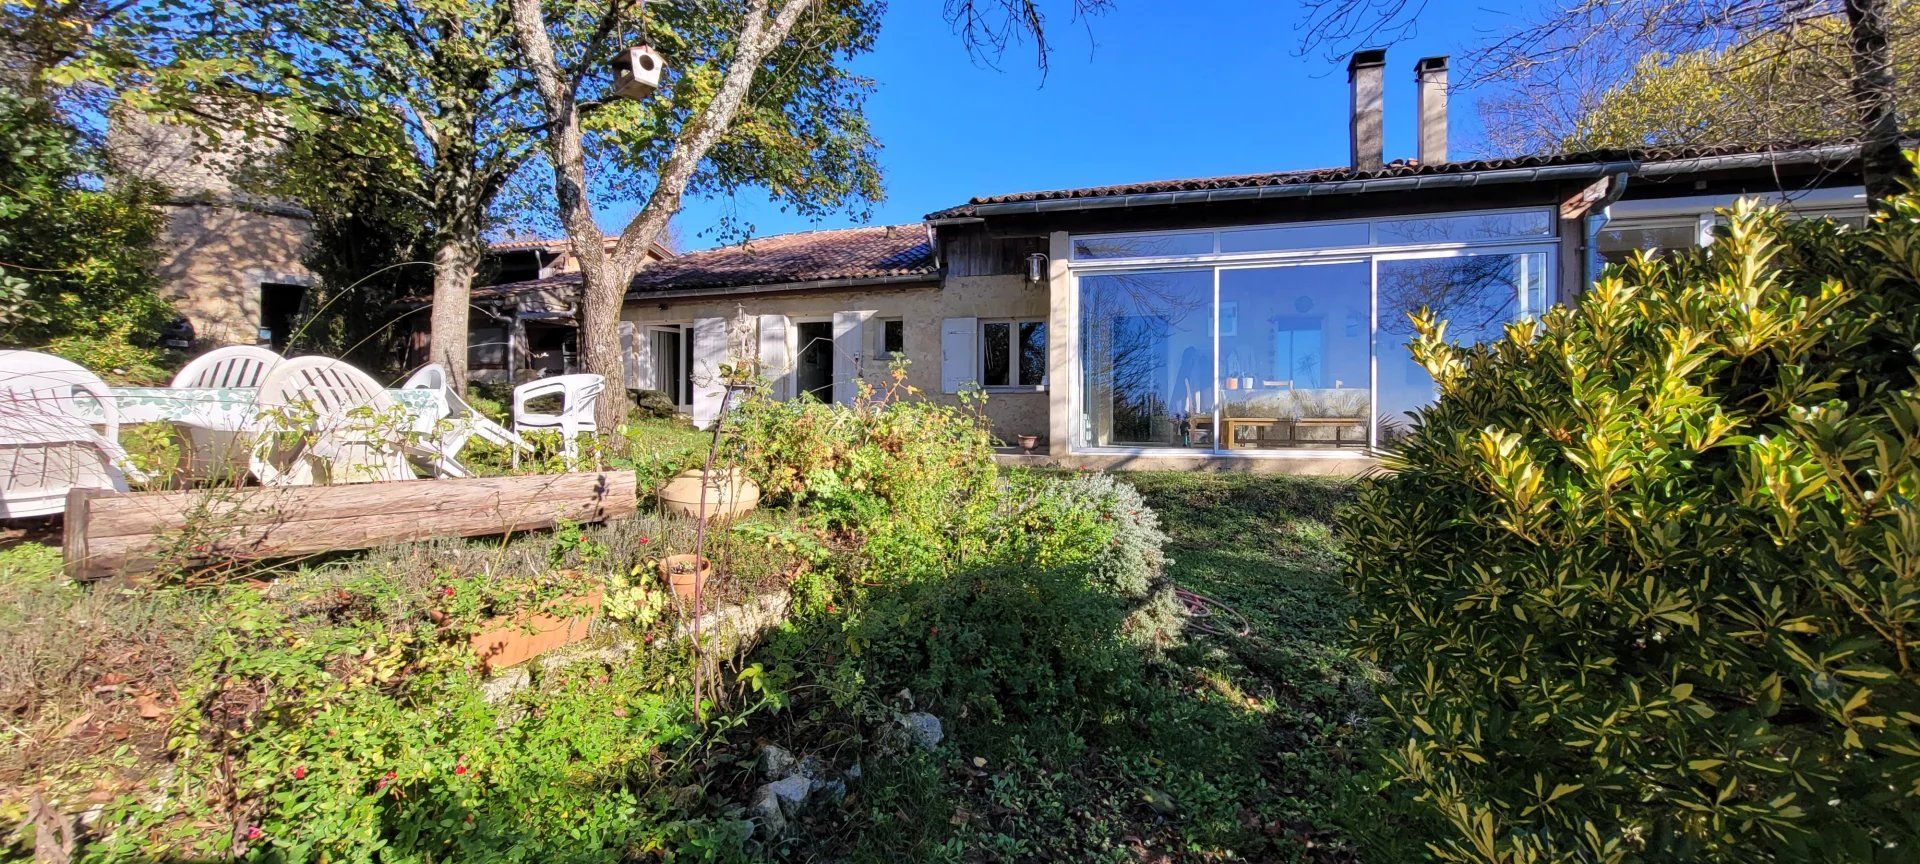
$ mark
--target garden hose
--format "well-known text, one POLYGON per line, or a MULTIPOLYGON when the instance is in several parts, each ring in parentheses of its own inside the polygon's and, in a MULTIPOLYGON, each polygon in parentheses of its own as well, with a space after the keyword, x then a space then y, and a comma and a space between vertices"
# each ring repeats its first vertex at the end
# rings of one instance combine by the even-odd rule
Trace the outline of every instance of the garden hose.
POLYGON ((1243 638, 1251 634, 1251 625, 1246 617, 1221 601, 1184 588, 1175 587, 1174 592, 1188 612, 1190 626, 1202 632, 1215 635, 1243 638), (1237 627, 1224 629, 1212 620, 1218 618, 1237 623, 1237 627))

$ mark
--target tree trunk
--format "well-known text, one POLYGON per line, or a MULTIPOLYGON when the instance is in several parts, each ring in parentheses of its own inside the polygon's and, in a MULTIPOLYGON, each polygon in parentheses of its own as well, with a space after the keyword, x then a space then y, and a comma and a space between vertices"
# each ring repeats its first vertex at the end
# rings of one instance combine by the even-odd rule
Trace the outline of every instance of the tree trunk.
POLYGON ((1890 45, 1887 0, 1846 0, 1844 7, 1848 24, 1852 72, 1849 83, 1858 120, 1864 185, 1870 201, 1878 202, 1905 191, 1905 181, 1912 176, 1912 170, 1900 148, 1896 82, 1890 45))
POLYGON ((754 0, 747 4, 735 53, 712 100, 682 126, 646 204, 626 225, 611 256, 605 248, 605 238, 594 221, 588 195, 583 138, 576 99, 579 80, 567 80, 561 73, 539 0, 511 0, 511 15, 516 37, 547 114, 546 145, 555 170, 555 191, 560 218, 576 248, 584 286, 578 339, 583 363, 590 372, 605 376, 614 393, 598 402, 595 421, 604 434, 625 421, 628 408, 617 327, 626 289, 652 243, 664 230, 700 163, 729 128, 765 58, 784 39, 814 0, 787 0, 774 12, 770 0, 754 0))
POLYGON ((439 363, 445 367, 456 390, 464 394, 468 380, 469 315, 471 286, 478 265, 477 240, 444 237, 434 250, 434 285, 430 317, 429 362, 439 363))

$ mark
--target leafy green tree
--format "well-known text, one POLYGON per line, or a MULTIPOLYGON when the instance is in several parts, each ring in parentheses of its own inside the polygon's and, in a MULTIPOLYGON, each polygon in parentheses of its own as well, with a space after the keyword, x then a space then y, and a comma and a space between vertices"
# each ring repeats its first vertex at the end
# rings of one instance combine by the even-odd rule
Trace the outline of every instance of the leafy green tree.
POLYGON ((407 163, 364 152, 358 145, 370 133, 340 128, 351 121, 339 121, 317 130, 296 134, 269 170, 275 192, 303 202, 313 214, 313 235, 304 262, 321 284, 309 294, 292 337, 293 350, 346 358, 368 368, 384 369, 396 365, 394 333, 405 299, 431 296, 434 286, 429 218, 420 200, 408 194, 407 163))
MULTIPOLYGON (((1830 98, 1844 84, 1834 80, 1834 70, 1843 68, 1847 50, 1844 27, 1835 19, 1811 22, 1793 34, 1769 34, 1725 50, 1706 49, 1674 55, 1656 53, 1641 58, 1624 81, 1610 88, 1578 119, 1561 146, 1568 151, 1621 147, 1703 144, 1756 144, 1847 136, 1856 122, 1848 102, 1830 98)), ((1903 27, 1892 46, 1899 113, 1907 117, 1920 116, 1920 27, 1903 27)))
POLYGON ((195 71, 205 124, 291 143, 302 133, 329 130, 345 135, 337 144, 357 165, 385 161, 378 174, 387 191, 411 200, 421 218, 433 264, 432 360, 445 365, 462 386, 466 378, 469 294, 484 249, 483 234, 501 214, 492 211, 498 193, 534 152, 527 130, 526 80, 513 67, 504 4, 493 0, 261 0, 243 3, 217 3, 183 13, 175 28, 192 34, 178 44, 172 66, 195 71))
MULTIPOLYGON (((615 0, 594 13, 568 12, 542 0, 511 0, 517 45, 541 96, 546 154, 553 169, 558 214, 580 259, 584 283, 579 344, 586 369, 618 382, 624 375, 616 327, 626 288, 688 191, 718 193, 755 185, 802 212, 821 212, 876 199, 881 195, 873 141, 861 110, 870 83, 845 69, 845 60, 870 48, 881 6, 869 0, 749 0, 745 3, 655 5, 649 13, 615 0), (654 99, 598 101, 613 83, 604 59, 614 44, 653 43, 666 55, 669 71, 654 99), (644 204, 610 245, 594 219, 594 189, 645 193, 644 204)), ((626 399, 602 399, 598 406, 598 424, 611 429, 625 418, 626 399)))
POLYGON ((144 338, 171 313, 170 305, 157 295, 155 242, 161 218, 144 189, 134 184, 89 189, 98 176, 97 157, 46 100, 0 89, 0 343, 29 346, 67 337, 144 338))
POLYGON ((1883 215, 1861 231, 1740 206, 1709 249, 1687 255, 1647 256, 1608 270, 1576 304, 1509 327, 1504 339, 1468 348, 1448 343, 1445 323, 1421 314, 1414 354, 1439 384, 1440 401, 1417 414, 1417 426, 1342 520, 1361 655, 1388 670, 1386 788, 1438 830, 1429 848, 1449 862, 1910 862, 1920 838, 1920 455, 1919 339, 1920 196, 1886 198, 1883 215))
MULTIPOLYGON (((511 0, 516 44, 540 96, 542 144, 552 170, 557 212, 580 258, 583 281, 580 348, 587 369, 617 381, 623 376, 616 325, 627 286, 687 194, 723 194, 754 186, 803 214, 859 209, 882 195, 873 141, 861 109, 871 83, 846 69, 848 59, 871 48, 883 5, 875 0, 738 0, 716 3, 637 4, 620 0, 567 8, 551 0, 511 0), (615 47, 649 42, 665 55, 667 72, 658 93, 643 101, 607 99, 612 73, 603 61, 615 47), (645 202, 611 239, 595 221, 595 198, 609 192, 645 202)), ((1047 56, 1044 4, 1032 0, 951 0, 944 9, 968 49, 991 56, 1024 39, 1032 39, 1043 67, 1047 56)), ((626 414, 625 399, 604 399, 597 407, 599 426, 613 429, 626 414)), ((1103 11, 1108 0, 1066 0, 1075 17, 1103 11)))

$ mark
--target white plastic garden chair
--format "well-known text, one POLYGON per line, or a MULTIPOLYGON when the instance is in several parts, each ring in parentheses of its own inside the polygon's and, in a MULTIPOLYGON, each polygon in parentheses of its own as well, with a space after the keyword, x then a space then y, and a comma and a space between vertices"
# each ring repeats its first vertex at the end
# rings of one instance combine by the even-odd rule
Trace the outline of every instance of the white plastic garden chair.
POLYGON ((104 382, 85 368, 59 357, 28 351, 0 351, 0 473, 0 518, 43 516, 64 512, 68 490, 75 488, 107 489, 127 492, 127 476, 143 479, 118 443, 118 409, 104 382), (96 431, 78 402, 97 402, 104 431, 96 431))
POLYGON ((408 461, 398 403, 377 381, 349 364, 327 357, 304 357, 287 360, 274 367, 262 382, 256 403, 263 432, 251 450, 250 466, 255 476, 268 486, 335 484, 416 479, 408 461))
POLYGON ((470 438, 477 437, 515 450, 531 452, 532 448, 523 438, 495 422, 473 407, 452 387, 450 377, 444 366, 436 363, 421 367, 404 382, 401 389, 418 389, 436 392, 445 412, 422 443, 423 458, 415 458, 438 475, 459 478, 471 475, 456 458, 470 438))
MULTIPOLYGON (((576 437, 581 434, 598 432, 594 417, 595 405, 606 385, 604 376, 596 374, 570 374, 539 379, 514 388, 513 411, 513 432, 518 433, 528 430, 558 430, 562 439, 562 453, 569 461, 577 456, 576 437), (561 406, 558 413, 532 412, 527 406, 533 400, 554 395, 561 396, 561 406)), ((517 466, 518 450, 514 459, 517 466)))
MULTIPOLYGON (((200 355, 180 370, 172 380, 170 387, 223 389, 258 388, 270 370, 285 359, 271 350, 252 346, 226 346, 200 355)), ((211 428, 201 425, 176 422, 174 426, 186 444, 186 457, 181 467, 184 474, 196 480, 237 479, 247 462, 247 454, 252 444, 251 437, 236 430, 211 428)))
POLYGON ((170 386, 176 388, 258 388, 270 370, 285 359, 271 350, 252 346, 229 346, 219 348, 199 356, 182 368, 172 380, 170 386))

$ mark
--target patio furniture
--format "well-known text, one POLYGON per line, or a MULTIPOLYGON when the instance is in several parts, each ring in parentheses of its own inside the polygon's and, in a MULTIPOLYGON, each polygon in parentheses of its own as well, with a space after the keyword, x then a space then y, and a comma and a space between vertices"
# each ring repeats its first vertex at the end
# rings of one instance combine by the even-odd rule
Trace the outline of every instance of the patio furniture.
POLYGON ((268 349, 251 346, 228 346, 213 350, 196 358, 180 370, 169 385, 174 388, 258 388, 270 370, 285 359, 268 349))
MULTIPOLYGON (((238 479, 245 470, 251 439, 237 428, 221 428, 213 424, 175 421, 173 425, 183 443, 182 475, 193 480, 238 479)), ((171 388, 257 388, 270 370, 284 359, 270 350, 252 346, 226 346, 196 357, 172 379, 171 388)))
MULTIPOLYGON (((595 402, 605 387, 605 378, 597 374, 572 374, 539 379, 514 388, 513 413, 513 431, 518 434, 524 430, 558 430, 562 437, 562 453, 569 461, 577 456, 576 435, 598 432, 594 417, 595 402), (561 405, 557 413, 534 412, 527 405, 535 399, 560 395, 561 405)), ((516 449, 514 457, 516 467, 519 453, 516 449)))
POLYGON ((141 477, 117 442, 119 419, 103 381, 81 366, 51 355, 25 351, 0 351, 0 518, 19 518, 64 513, 68 491, 76 487, 127 491, 127 476, 141 477), (94 405, 105 432, 95 430, 85 406, 94 405))
POLYGON ((462 478, 471 475, 456 459, 470 438, 477 437, 519 451, 531 452, 533 447, 518 435, 495 422, 473 407, 451 385, 450 376, 442 365, 435 363, 421 367, 403 383, 401 390, 431 393, 441 409, 433 429, 426 430, 418 462, 439 476, 462 478))
POLYGON ((356 483, 415 479, 407 458, 404 437, 412 427, 393 397, 368 375, 346 363, 326 357, 301 357, 282 362, 270 371, 260 387, 257 404, 262 431, 251 449, 250 466, 255 476, 268 486, 356 483))

